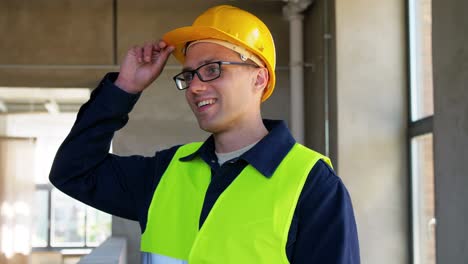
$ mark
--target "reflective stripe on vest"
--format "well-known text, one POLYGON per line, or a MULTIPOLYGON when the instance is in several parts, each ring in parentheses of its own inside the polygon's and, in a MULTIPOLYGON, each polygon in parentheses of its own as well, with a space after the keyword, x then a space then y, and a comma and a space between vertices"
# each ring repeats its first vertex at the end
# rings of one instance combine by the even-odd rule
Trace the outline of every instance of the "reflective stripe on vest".
POLYGON ((183 162, 178 159, 192 153, 200 147, 202 143, 192 143, 179 147, 162 178, 154 194, 149 209, 146 229, 142 236, 141 251, 181 260, 188 260, 189 264, 210 263, 236 264, 241 263, 289 263, 286 254, 286 245, 290 226, 297 202, 310 170, 319 159, 323 159, 331 165, 329 159, 299 144, 295 144, 270 178, 265 177, 250 165, 247 165, 225 191, 221 194, 208 215, 201 229, 199 231, 199 219, 205 196, 211 177, 211 169, 199 156, 190 161, 183 162))

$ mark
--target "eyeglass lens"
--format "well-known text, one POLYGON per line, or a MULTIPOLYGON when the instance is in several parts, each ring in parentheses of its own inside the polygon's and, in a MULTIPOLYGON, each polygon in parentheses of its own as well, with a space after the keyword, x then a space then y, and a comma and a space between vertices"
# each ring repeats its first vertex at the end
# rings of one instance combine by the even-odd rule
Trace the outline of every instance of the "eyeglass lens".
POLYGON ((185 71, 176 76, 176 83, 178 88, 180 89, 184 89, 188 87, 192 81, 196 73, 201 82, 202 81, 204 82, 208 81, 213 80, 219 77, 221 73, 220 65, 221 64, 217 62, 213 62, 211 63, 205 64, 194 70, 189 71, 185 71))

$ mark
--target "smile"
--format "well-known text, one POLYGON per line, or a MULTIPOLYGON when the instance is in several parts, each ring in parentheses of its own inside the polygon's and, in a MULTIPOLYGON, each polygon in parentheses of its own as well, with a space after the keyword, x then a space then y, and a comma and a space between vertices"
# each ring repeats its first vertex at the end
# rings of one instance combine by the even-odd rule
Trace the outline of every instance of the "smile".
POLYGON ((214 99, 207 99, 209 100, 204 100, 197 103, 197 105, 199 108, 204 106, 213 104, 217 101, 214 99))

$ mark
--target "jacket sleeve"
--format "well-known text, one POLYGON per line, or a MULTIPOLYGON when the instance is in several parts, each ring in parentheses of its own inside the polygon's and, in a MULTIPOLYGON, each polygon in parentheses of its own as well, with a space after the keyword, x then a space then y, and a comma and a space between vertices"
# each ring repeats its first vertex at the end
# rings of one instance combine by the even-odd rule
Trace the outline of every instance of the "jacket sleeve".
POLYGON ((316 263, 331 264, 360 264, 358 236, 351 200, 347 190, 339 177, 323 161, 319 161, 311 171, 298 204, 298 218, 299 220, 294 252, 292 259, 294 264, 316 263))
POLYGON ((108 73, 92 93, 89 101, 81 107, 71 131, 60 147, 54 160, 49 177, 50 182, 59 189, 70 196, 78 200, 105 212, 132 220, 138 220, 143 215, 148 198, 155 180, 153 176, 156 169, 156 157, 144 157, 140 156, 120 157, 109 153, 114 132, 122 128, 128 122, 128 114, 138 99, 139 95, 130 94, 116 87, 113 83, 119 73, 108 73))

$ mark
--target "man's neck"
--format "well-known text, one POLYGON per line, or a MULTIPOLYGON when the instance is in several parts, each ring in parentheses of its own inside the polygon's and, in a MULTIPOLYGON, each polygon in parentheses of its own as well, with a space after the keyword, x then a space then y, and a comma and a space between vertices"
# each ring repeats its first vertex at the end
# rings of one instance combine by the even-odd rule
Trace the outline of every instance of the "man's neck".
POLYGON ((216 152, 221 153, 226 153, 238 150, 262 139, 265 135, 269 134, 260 117, 256 122, 252 122, 243 126, 239 126, 234 129, 215 134, 213 134, 215 143, 216 152))

